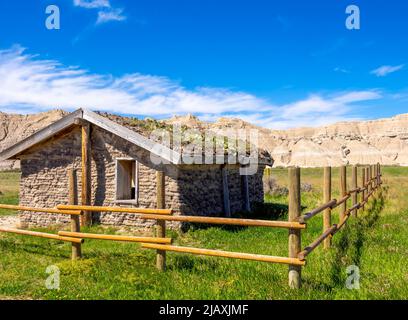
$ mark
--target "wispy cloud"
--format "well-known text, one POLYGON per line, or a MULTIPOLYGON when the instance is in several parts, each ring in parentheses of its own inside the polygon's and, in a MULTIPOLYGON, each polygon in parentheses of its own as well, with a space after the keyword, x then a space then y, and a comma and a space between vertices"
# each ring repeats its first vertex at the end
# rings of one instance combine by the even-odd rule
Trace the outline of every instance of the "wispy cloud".
POLYGON ((324 95, 312 94, 305 99, 284 105, 280 107, 280 114, 271 118, 260 118, 260 120, 271 127, 284 129, 290 127, 312 127, 342 121, 354 120, 357 118, 352 115, 357 106, 356 104, 370 101, 380 99, 382 96, 380 92, 374 90, 370 91, 355 91, 338 93, 330 95, 324 95))
POLYGON ((387 76, 387 75, 398 71, 404 68, 405 65, 403 64, 401 65, 394 66, 386 65, 382 66, 376 69, 371 71, 370 73, 375 75, 378 77, 383 77, 387 76))
POLYGON ((126 16, 124 15, 123 14, 123 9, 111 9, 113 10, 105 11, 99 11, 98 13, 98 17, 96 23, 96 24, 100 24, 105 23, 111 21, 121 21, 126 20, 126 16))
POLYGON ((351 72, 350 71, 346 69, 339 67, 338 67, 334 68, 335 73, 336 72, 343 73, 347 74, 351 72))
POLYGON ((193 90, 188 90, 176 82, 164 77, 134 73, 115 78, 109 75, 91 74, 85 70, 75 67, 67 67, 54 60, 42 60, 33 55, 25 54, 23 48, 15 47, 11 49, 0 51, 0 76, 2 80, 0 88, 0 107, 11 107, 17 104, 24 113, 24 109, 46 110, 52 107, 71 109, 77 108, 81 106, 94 109, 139 115, 170 115, 174 113, 187 113, 187 112, 220 114, 227 111, 234 110, 241 111, 268 107, 266 102, 252 95, 242 92, 235 92, 225 89, 220 89, 200 87, 193 90))
POLYGON ((73 0, 74 6, 89 9, 97 9, 97 16, 96 25, 98 25, 112 21, 123 21, 127 19, 123 12, 124 12, 124 8, 113 8, 109 0, 73 0))
POLYGON ((74 0, 74 5, 80 7, 86 8, 88 9, 92 9, 107 8, 111 7, 110 4, 109 0, 74 0))
POLYGON ((143 116, 169 117, 174 114, 194 113, 207 119, 215 119, 221 116, 239 117, 259 125, 272 128, 284 128, 302 126, 313 126, 330 123, 335 121, 351 119, 350 112, 356 104, 381 98, 381 93, 376 90, 344 92, 333 94, 313 94, 301 100, 279 105, 248 93, 221 88, 202 87, 187 89, 178 82, 164 77, 134 73, 118 77, 90 73, 78 67, 65 66, 54 60, 43 60, 35 55, 26 54, 22 47, 18 46, 0 52, 0 77, 2 81, 0 87, 0 110, 12 110, 24 113, 48 110, 52 108, 62 108, 68 110, 84 107, 96 110, 143 116))

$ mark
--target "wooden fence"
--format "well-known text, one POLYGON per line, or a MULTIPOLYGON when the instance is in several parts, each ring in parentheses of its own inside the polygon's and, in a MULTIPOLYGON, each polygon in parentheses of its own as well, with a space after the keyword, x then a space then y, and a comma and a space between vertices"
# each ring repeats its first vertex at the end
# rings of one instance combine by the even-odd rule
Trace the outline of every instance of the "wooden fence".
POLYGON ((323 204, 314 209, 302 214, 301 207, 300 168, 289 168, 289 202, 288 221, 278 221, 246 219, 190 216, 174 216, 171 209, 164 209, 165 203, 164 175, 161 171, 157 173, 157 209, 151 209, 93 206, 83 206, 76 203, 77 190, 74 171, 69 171, 69 205, 59 205, 55 208, 49 209, 7 205, 0 204, 0 208, 15 210, 63 214, 71 215, 71 231, 59 231, 59 235, 7 228, 0 228, 0 232, 7 232, 64 241, 72 243, 72 260, 82 257, 81 246, 85 239, 92 239, 116 241, 137 242, 141 243, 142 248, 156 250, 156 265, 159 270, 164 271, 166 267, 166 252, 169 251, 202 255, 285 264, 289 265, 289 287, 298 289, 301 285, 301 268, 306 265, 306 257, 321 244, 327 249, 331 247, 331 239, 347 222, 350 216, 357 216, 359 211, 363 211, 370 198, 376 195, 382 184, 380 164, 372 166, 361 167, 361 183, 358 187, 357 166, 352 166, 351 189, 347 190, 347 171, 345 166, 340 168, 340 199, 331 199, 332 176, 331 167, 324 168, 323 191, 323 204), (193 223, 230 225, 253 227, 283 228, 288 229, 289 255, 285 257, 187 247, 173 245, 171 238, 166 237, 166 221, 173 221, 193 223), (142 237, 81 233, 79 216, 89 212, 105 212, 134 214, 143 219, 156 220, 156 235, 152 237, 142 237), (322 213, 323 217, 323 227, 322 234, 314 241, 302 249, 301 243, 301 232, 307 228, 307 221, 322 213), (338 224, 332 224, 332 210, 338 207, 340 208, 338 224), (352 204, 348 207, 350 200, 352 204))

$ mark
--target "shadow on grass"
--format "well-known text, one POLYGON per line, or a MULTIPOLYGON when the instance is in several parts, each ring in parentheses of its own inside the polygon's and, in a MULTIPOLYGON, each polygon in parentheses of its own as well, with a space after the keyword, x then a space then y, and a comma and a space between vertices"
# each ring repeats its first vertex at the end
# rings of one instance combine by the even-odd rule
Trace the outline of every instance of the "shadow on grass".
POLYGON ((203 269, 209 270, 213 270, 219 267, 220 263, 217 261, 208 259, 204 259, 199 257, 195 257, 184 255, 178 255, 174 257, 172 263, 168 265, 168 270, 173 270, 178 271, 183 270, 191 272, 198 271, 203 271, 203 269))
POLYGON ((356 219, 351 218, 350 223, 346 224, 340 232, 338 233, 339 237, 338 243, 334 247, 334 257, 332 266, 330 272, 330 281, 332 287, 341 286, 345 283, 346 276, 345 268, 350 265, 354 265, 359 266, 360 264, 366 235, 379 219, 379 216, 384 206, 384 197, 381 193, 378 198, 374 198, 369 205, 366 212, 362 214, 356 219))
MULTIPOLYGON (((240 212, 237 212, 232 215, 232 218, 252 219, 269 220, 281 220, 287 217, 288 211, 288 206, 283 204, 271 203, 260 203, 256 202, 251 204, 252 210, 249 212, 244 211, 240 212)), ((249 228, 245 226, 223 225, 204 224, 198 223, 183 223, 182 227, 182 231, 185 232, 189 230, 193 230, 213 228, 217 228, 228 231, 233 232, 238 232, 249 228)))
POLYGON ((6 251, 9 253, 15 253, 19 254, 23 252, 31 254, 39 254, 43 256, 57 258, 68 258, 69 260, 69 255, 64 248, 61 247, 57 248, 53 245, 44 243, 26 242, 26 240, 19 241, 18 239, 14 238, 2 238, 0 242, 0 247, 2 251, 6 251))

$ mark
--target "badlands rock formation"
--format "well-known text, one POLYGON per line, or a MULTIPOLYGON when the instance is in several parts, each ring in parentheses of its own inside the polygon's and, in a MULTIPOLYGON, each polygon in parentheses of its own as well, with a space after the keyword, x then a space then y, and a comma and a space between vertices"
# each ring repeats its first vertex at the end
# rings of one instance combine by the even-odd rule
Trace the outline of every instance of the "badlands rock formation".
POLYGON ((343 122, 319 128, 306 128, 283 131, 271 131, 271 136, 276 144, 269 149, 276 159, 276 165, 297 165, 305 167, 330 165, 334 166, 344 164, 374 164, 378 162, 385 165, 408 165, 408 113, 387 119, 358 122, 343 122))
MULTIPOLYGON (((301 128, 286 130, 271 130, 255 126, 240 119, 222 118, 215 122, 204 122, 191 115, 174 117, 164 121, 168 124, 178 123, 182 125, 203 130, 208 129, 216 132, 227 129, 257 129, 259 133, 258 146, 270 152, 275 161, 274 166, 297 166, 306 167, 337 166, 345 164, 374 164, 378 162, 385 165, 395 165, 408 166, 408 113, 390 118, 370 121, 352 122, 342 122, 318 128, 301 128)), ((0 112, 0 151, 64 116, 66 112, 59 110, 31 115, 10 115, 0 112)), ((18 167, 18 163, 10 162, 2 162, 0 166, 0 170, 18 167)))
POLYGON ((202 122, 190 115, 183 117, 174 117, 166 122, 171 123, 180 123, 187 126, 204 128, 217 131, 227 128, 238 129, 259 129, 259 135, 258 146, 270 152, 275 161, 274 166, 294 166, 309 167, 338 166, 346 164, 371 164, 380 163, 386 165, 395 165, 408 166, 408 114, 403 114, 390 118, 370 121, 352 122, 341 122, 323 127, 311 128, 301 128, 285 130, 271 130, 255 126, 240 119, 220 118, 216 123, 208 123, 202 122))
MULTIPOLYGON (((68 113, 60 110, 54 110, 52 111, 29 115, 25 115, 7 114, 0 111, 0 152, 5 149, 37 131, 46 126, 56 121, 68 113)), ((15 161, 4 161, 0 163, 0 170, 19 168, 19 163, 15 161)))

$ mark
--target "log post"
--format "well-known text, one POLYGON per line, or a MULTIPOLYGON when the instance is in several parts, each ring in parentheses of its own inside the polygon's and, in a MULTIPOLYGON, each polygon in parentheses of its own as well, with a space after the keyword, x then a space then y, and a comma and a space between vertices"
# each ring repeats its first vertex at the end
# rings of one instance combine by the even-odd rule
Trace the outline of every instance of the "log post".
MULTIPOLYGON (((163 171, 156 171, 157 189, 157 209, 165 209, 165 175, 163 171)), ((162 250, 157 250, 156 259, 156 266, 159 271, 165 271, 166 267, 166 251, 162 250)), ((156 237, 162 238, 166 238, 166 224, 165 220, 157 220, 156 231, 156 237)))
POLYGON ((370 171, 369 167, 366 167, 366 184, 367 186, 366 199, 368 202, 368 195, 370 194, 371 190, 369 180, 370 182, 370 171))
MULTIPOLYGON (((354 190, 356 190, 357 186, 357 167, 355 164, 352 168, 352 187, 350 187, 354 190)), ((352 194, 352 205, 354 206, 357 204, 358 200, 358 198, 357 200, 358 195, 356 191, 352 194)), ((352 215, 355 216, 357 216, 357 209, 356 209, 352 211, 352 215)))
MULTIPOLYGON (((361 188, 365 189, 365 184, 366 180, 365 173, 366 171, 364 167, 362 168, 361 169, 361 188)), ((364 203, 365 199, 366 190, 365 192, 364 189, 361 193, 361 203, 364 203)), ((364 205, 363 205, 360 212, 361 214, 364 210, 364 205)))
POLYGON ((376 174, 376 167, 377 166, 373 165, 371 167, 371 174, 372 184, 372 188, 375 192, 376 188, 376 178, 375 180, 376 174))
POLYGON ((223 191, 223 196, 224 212, 225 216, 230 218, 231 216, 231 211, 230 198, 228 182, 228 173, 227 168, 224 164, 221 168, 222 179, 223 191))
MULTIPOLYGON (((289 168, 289 211, 288 218, 290 222, 297 221, 301 214, 301 205, 300 182, 300 168, 289 168)), ((301 231, 297 229, 289 229, 289 258, 296 258, 301 250, 301 231)), ((301 266, 293 265, 289 265, 289 287, 293 289, 300 288, 301 284, 301 266)))
MULTIPOLYGON (((90 124, 85 124, 81 126, 82 138, 82 166, 81 187, 82 185, 81 194, 81 205, 91 205, 91 149, 90 124)), ((90 226, 92 223, 92 212, 87 212, 85 211, 81 217, 81 222, 82 226, 90 226)))
MULTIPOLYGON (((341 196, 344 197, 347 195, 347 170, 346 166, 341 166, 340 169, 340 188, 341 196)), ((347 208, 347 201, 344 201, 340 206, 339 221, 342 222, 345 217, 345 215, 347 208)))
POLYGON ((373 178, 373 182, 376 195, 377 193, 377 189, 378 185, 377 180, 377 166, 375 163, 373 166, 372 172, 373 178))
MULTIPOLYGON (((78 196, 77 183, 76 170, 72 169, 71 168, 68 172, 69 176, 69 204, 72 205, 77 205, 78 203, 78 196)), ((81 245, 80 243, 72 243, 72 260, 76 260, 82 258, 81 245)), ((71 232, 80 232, 80 219, 78 215, 71 215, 71 232)))
MULTIPOLYGON (((331 167, 325 167, 324 170, 324 182, 323 191, 324 203, 328 203, 331 199, 331 167)), ((331 228, 331 208, 326 208, 323 214, 323 232, 331 228)), ((327 237, 324 241, 324 249, 325 247, 327 249, 331 247, 331 237, 327 237)))
POLYGON ((366 180, 368 185, 367 196, 369 195, 372 189, 371 186, 372 188, 371 177, 371 168, 369 165, 366 169, 366 180))

